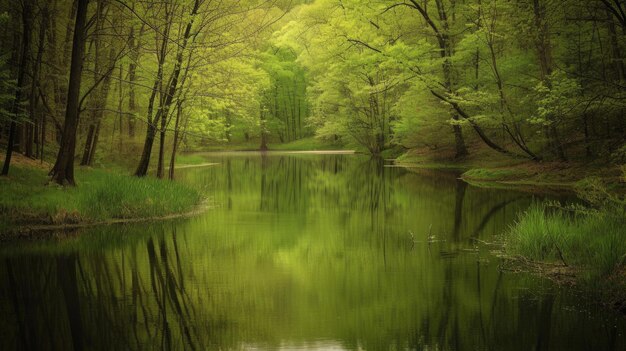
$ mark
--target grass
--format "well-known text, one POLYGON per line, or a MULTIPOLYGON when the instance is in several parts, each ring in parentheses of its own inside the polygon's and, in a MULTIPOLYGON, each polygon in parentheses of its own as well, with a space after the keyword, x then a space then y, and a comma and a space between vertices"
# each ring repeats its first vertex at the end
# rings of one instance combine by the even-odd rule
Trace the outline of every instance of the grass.
POLYGON ((508 237, 507 252, 534 260, 546 262, 563 262, 579 271, 579 278, 583 281, 589 282, 619 274, 624 268, 626 261, 626 221, 623 210, 613 209, 592 210, 566 209, 550 206, 546 204, 536 204, 525 212, 511 229, 508 237))
POLYGON ((137 178, 122 174, 93 169, 76 169, 76 176, 78 187, 65 188, 47 183, 48 178, 45 170, 22 166, 12 166, 10 178, 0 178, 0 227, 28 224, 61 224, 106 221, 112 219, 130 219, 159 217, 191 211, 202 202, 203 197, 200 191, 184 184, 151 178, 137 178))

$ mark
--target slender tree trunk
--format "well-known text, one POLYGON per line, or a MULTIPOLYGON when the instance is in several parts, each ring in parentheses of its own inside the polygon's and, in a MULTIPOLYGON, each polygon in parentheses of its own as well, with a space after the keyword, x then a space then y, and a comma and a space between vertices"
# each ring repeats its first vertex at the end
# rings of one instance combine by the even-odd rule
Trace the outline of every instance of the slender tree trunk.
POLYGON ((92 146, 91 146, 87 165, 92 167, 95 156, 96 149, 98 144, 101 127, 101 118, 96 124, 93 139, 92 146))
POLYGON ((135 137, 136 127, 136 115, 137 110, 136 105, 135 86, 136 78, 137 62, 139 62, 141 46, 140 38, 144 31, 145 26, 142 24, 140 29, 138 35, 135 35, 134 26, 131 30, 129 41, 131 50, 131 58, 128 70, 128 83, 129 87, 128 96, 128 106, 130 115, 128 119, 128 135, 131 139, 135 137))
POLYGON ((153 123, 149 123, 147 127, 145 140, 141 158, 138 167, 135 172, 135 176, 142 177, 147 175, 148 170, 150 161, 151 151, 154 141, 156 134, 156 128, 153 123))
POLYGON ((38 119, 36 115, 39 96, 37 93, 37 87, 39 83, 39 77, 44 50, 46 25, 47 19, 47 3, 42 10, 42 20, 40 21, 39 28, 37 51, 36 57, 32 64, 32 72, 30 93, 29 100, 29 111, 30 123, 27 129, 27 134, 25 140, 25 156, 32 158, 36 158, 37 153, 33 152, 33 143, 37 142, 37 137, 36 126, 38 122, 38 119))
POLYGON ((44 114, 42 115, 41 130, 40 149, 40 159, 42 163, 44 159, 44 154, 46 131, 46 115, 44 114))
POLYGON ((168 119, 166 115, 163 115, 161 119, 160 134, 159 152, 158 156, 157 171, 157 178, 162 179, 164 176, 164 158, 166 138, 166 133, 167 123, 168 119))
POLYGON ((174 97, 178 88, 178 85, 183 63, 184 53, 191 35, 191 31, 195 17, 199 9, 200 4, 200 0, 195 0, 191 13, 191 17, 187 23, 184 31, 182 44, 179 46, 176 58, 175 66, 169 81, 169 86, 167 90, 167 94, 162 104, 161 111, 161 142, 157 170, 157 176, 161 179, 164 175, 164 152, 165 136, 169 113, 174 97))
POLYGON ((180 120, 182 113, 182 102, 179 100, 176 106, 177 108, 175 123, 175 127, 173 141, 173 147, 169 167, 169 179, 174 181, 175 175, 175 167, 176 155, 178 147, 179 141, 179 130, 180 120))
POLYGON ((163 111, 163 92, 162 88, 163 82, 163 73, 169 39, 169 33, 172 23, 171 15, 166 6, 166 13, 165 26, 160 47, 157 52, 158 62, 157 76, 149 99, 147 121, 148 124, 142 154, 139 163, 135 172, 135 176, 142 177, 146 176, 148 171, 153 145, 157 130, 157 126, 161 118, 165 118, 163 111), (152 119, 155 99, 158 91, 160 95, 159 109, 152 119))
POLYGON ((266 120, 265 111, 264 113, 263 108, 260 113, 261 131, 261 143, 259 149, 261 151, 266 151, 268 150, 267 141, 266 120))
POLYGON ((76 135, 79 119, 79 109, 80 89, 82 76, 83 56, 85 47, 86 31, 85 26, 89 0, 78 0, 73 42, 72 56, 71 60, 66 113, 61 144, 54 168, 51 172, 52 180, 61 185, 75 185, 74 174, 74 160, 76 141, 76 135))
POLYGON ((89 126, 82 158, 80 165, 85 166, 89 164, 89 157, 91 149, 93 142, 95 131, 95 126, 94 124, 90 124, 89 126))
MULTIPOLYGON (((18 76, 14 99, 11 110, 13 116, 17 116, 20 112, 20 105, 22 98, 22 93, 25 86, 25 77, 28 64, 31 30, 32 28, 32 0, 24 0, 22 8, 22 37, 20 51, 20 57, 14 62, 18 62, 18 76)), ((1 175, 7 176, 9 172, 10 164, 17 131, 17 123, 13 118, 10 125, 6 154, 1 175)))
MULTIPOLYGON (((436 0, 436 2, 438 9, 440 20, 443 25, 443 32, 438 33, 441 56, 443 59, 443 66, 444 84, 447 91, 450 95, 454 91, 453 86, 452 69, 453 69, 451 60, 452 54, 451 40, 447 32, 448 30, 448 24, 447 15, 443 6, 440 0, 436 0)), ((453 126, 453 130, 455 141, 455 145, 456 153, 455 158, 459 159, 468 155, 461 126, 457 122, 453 126)), ((452 118, 455 122, 460 120, 458 113, 452 112, 452 118)))
MULTIPOLYGON (((533 0, 533 7, 535 24, 537 32, 536 45, 537 53, 541 71, 541 80, 550 87, 549 78, 553 71, 552 52, 550 37, 549 27, 546 16, 546 7, 542 0, 533 0)), ((555 153, 559 160, 566 161, 565 152, 562 145, 559 141, 554 116, 548 116, 550 124, 545 128, 545 132, 551 152, 555 153)))

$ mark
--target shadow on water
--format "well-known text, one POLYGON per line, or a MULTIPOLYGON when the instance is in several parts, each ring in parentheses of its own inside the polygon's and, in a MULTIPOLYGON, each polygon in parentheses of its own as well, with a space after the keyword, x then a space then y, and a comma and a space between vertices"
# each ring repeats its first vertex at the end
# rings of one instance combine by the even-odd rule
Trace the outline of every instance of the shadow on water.
POLYGON ((221 163, 218 167, 180 171, 182 180, 207 187, 220 207, 198 218, 164 223, 94 228, 62 240, 6 244, 0 250, 0 349, 160 349, 164 350, 247 349, 303 349, 392 350, 396 349, 480 350, 619 350, 625 349, 624 321, 581 303, 575 293, 530 276, 504 273, 498 269, 499 260, 474 240, 494 241, 533 200, 532 194, 472 187, 457 179, 456 173, 418 172, 383 167, 382 161, 343 155, 220 155, 207 161, 221 163))

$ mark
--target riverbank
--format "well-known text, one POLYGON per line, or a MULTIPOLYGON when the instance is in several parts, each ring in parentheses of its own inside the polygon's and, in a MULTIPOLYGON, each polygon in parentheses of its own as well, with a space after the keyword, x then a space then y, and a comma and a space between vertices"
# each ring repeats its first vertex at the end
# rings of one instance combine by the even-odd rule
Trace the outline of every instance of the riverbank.
POLYGON ((581 290, 590 294, 602 304, 626 314, 626 218, 623 204, 614 204, 599 208, 576 206, 563 207, 559 204, 539 203, 526 210, 504 236, 504 245, 505 258, 510 259, 517 270, 528 270, 549 278, 559 283, 565 283, 579 286, 581 290))
POLYGON ((412 168, 456 169, 462 172, 460 178, 471 184, 483 187, 545 187, 573 189, 578 182, 586 178, 601 178, 614 192, 626 192, 626 178, 623 170, 626 169, 626 165, 609 165, 601 161, 577 162, 537 162, 526 159, 509 157, 483 148, 471 148, 469 156, 461 160, 454 160, 452 150, 433 150, 421 148, 423 149, 412 149, 394 160, 395 164, 403 167, 412 168))
POLYGON ((528 189, 534 191, 553 191, 566 190, 576 194, 580 202, 576 205, 547 202, 539 202, 520 214, 519 218, 503 235, 503 257, 506 263, 504 269, 538 274, 549 278, 560 284, 575 285, 582 292, 591 296, 602 304, 626 314, 626 199, 626 165, 612 165, 596 160, 585 162, 537 162, 504 156, 485 149, 472 149, 469 156, 460 161, 453 160, 453 152, 438 151, 427 149, 415 149, 409 151, 395 160, 396 165, 412 169, 455 169, 463 180, 479 187, 528 189))
POLYGON ((61 187, 48 182, 47 172, 50 168, 49 164, 31 160, 15 154, 9 177, 0 177, 0 232, 13 232, 22 228, 29 230, 35 228, 66 227, 104 223, 156 219, 192 212, 203 205, 204 196, 200 190, 180 183, 150 178, 137 178, 125 174, 99 169, 76 168, 77 187, 61 187))
MULTIPOLYGON (((337 143, 329 143, 314 137, 309 137, 284 143, 270 141, 267 143, 268 151, 319 151, 349 149, 354 149, 353 145, 345 145, 337 143)), ((203 152, 232 151, 260 151, 260 140, 253 140, 245 141, 241 141, 237 141, 204 145, 201 148, 185 150, 186 153, 203 152)))

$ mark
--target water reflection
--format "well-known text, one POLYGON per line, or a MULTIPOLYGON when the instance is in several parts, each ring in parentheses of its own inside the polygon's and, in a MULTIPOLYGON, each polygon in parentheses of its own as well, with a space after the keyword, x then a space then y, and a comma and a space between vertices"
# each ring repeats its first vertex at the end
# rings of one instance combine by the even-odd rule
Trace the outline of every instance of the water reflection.
POLYGON ((606 317, 606 313, 580 305, 578 297, 533 277, 502 273, 498 268, 499 260, 474 240, 493 241, 532 200, 531 194, 473 188, 456 179, 455 174, 385 168, 378 161, 352 156, 220 156, 209 160, 221 162, 219 167, 181 171, 184 181, 207 185, 220 207, 198 218, 161 224, 97 228, 60 241, 7 244, 0 253, 0 348, 5 349, 208 349, 467 350, 624 350, 623 320, 606 317))

